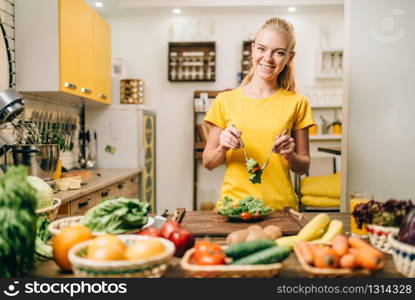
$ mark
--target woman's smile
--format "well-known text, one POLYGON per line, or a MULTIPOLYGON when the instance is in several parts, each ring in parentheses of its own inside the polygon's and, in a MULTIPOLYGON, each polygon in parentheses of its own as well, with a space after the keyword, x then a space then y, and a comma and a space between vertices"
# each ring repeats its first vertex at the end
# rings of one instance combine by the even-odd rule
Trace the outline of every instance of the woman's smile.
POLYGON ((268 64, 264 63, 260 63, 258 64, 267 70, 274 70, 275 68, 275 66, 268 64))

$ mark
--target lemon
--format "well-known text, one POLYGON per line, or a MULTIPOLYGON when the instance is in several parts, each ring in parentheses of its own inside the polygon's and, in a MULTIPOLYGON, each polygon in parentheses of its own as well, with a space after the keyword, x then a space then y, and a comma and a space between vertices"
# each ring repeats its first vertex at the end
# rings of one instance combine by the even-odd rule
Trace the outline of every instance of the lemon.
POLYGON ((125 260, 125 253, 126 245, 117 237, 113 235, 107 234, 98 237, 91 241, 91 243, 89 244, 86 258, 88 259, 100 261, 115 260, 125 260))
POLYGON ((159 255, 165 252, 166 248, 163 243, 157 240, 153 239, 149 239, 147 240, 139 240, 130 245, 127 249, 125 253, 126 256, 128 260, 133 260, 144 259, 159 255))

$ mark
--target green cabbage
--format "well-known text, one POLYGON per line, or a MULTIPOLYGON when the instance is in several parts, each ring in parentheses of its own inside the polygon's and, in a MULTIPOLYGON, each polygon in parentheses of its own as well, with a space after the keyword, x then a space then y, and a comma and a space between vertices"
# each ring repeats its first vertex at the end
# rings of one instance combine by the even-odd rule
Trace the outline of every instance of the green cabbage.
POLYGON ((36 216, 35 212, 36 200, 36 193, 26 179, 27 175, 27 169, 22 166, 11 166, 5 175, 0 176, 0 278, 5 277, 19 277, 28 273, 34 267, 34 261, 36 229, 36 216))
POLYGON ((31 186, 36 190, 37 202, 36 210, 37 210, 52 206, 53 204, 54 199, 53 194, 53 190, 50 186, 50 185, 40 178, 36 176, 28 176, 27 179, 31 186))

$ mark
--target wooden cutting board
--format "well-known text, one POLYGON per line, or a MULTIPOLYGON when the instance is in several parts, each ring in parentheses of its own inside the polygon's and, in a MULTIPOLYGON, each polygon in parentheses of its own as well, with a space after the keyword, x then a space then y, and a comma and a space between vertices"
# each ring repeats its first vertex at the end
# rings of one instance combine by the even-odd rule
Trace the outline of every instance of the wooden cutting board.
POLYGON ((186 211, 181 222, 182 226, 191 231, 194 236, 226 236, 233 231, 237 230, 244 229, 251 225, 256 224, 262 227, 269 225, 276 225, 280 227, 284 235, 290 235, 297 234, 307 222, 303 218, 301 219, 294 215, 288 210, 277 211, 260 221, 255 222, 231 221, 233 222, 227 221, 227 218, 212 211, 186 211))

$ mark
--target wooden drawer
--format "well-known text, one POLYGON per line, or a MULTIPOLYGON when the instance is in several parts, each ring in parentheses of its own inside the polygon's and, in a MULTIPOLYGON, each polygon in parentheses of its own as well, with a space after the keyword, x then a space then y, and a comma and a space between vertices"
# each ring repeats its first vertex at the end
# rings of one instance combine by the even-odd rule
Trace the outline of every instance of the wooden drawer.
POLYGON ((87 210, 96 205, 100 200, 97 196, 97 193, 91 193, 91 194, 70 202, 70 215, 80 215, 85 214, 87 210))
POLYGON ((102 198, 103 199, 114 197, 139 198, 139 174, 131 177, 101 189, 88 195, 73 201, 69 203, 69 215, 76 215, 85 214, 87 210, 101 202, 102 198))
POLYGON ((99 200, 100 202, 100 200, 112 197, 115 197, 119 195, 118 190, 117 184, 114 184, 107 187, 97 191, 96 193, 99 200))
POLYGON ((58 211, 58 215, 67 216, 71 215, 70 214, 70 205, 71 204, 68 203, 64 204, 60 206, 58 211))
POLYGON ((129 178, 120 182, 116 184, 116 186, 118 190, 118 195, 121 196, 129 198, 137 198, 139 197, 138 190, 139 192, 138 185, 138 176, 134 176, 134 177, 129 178))

